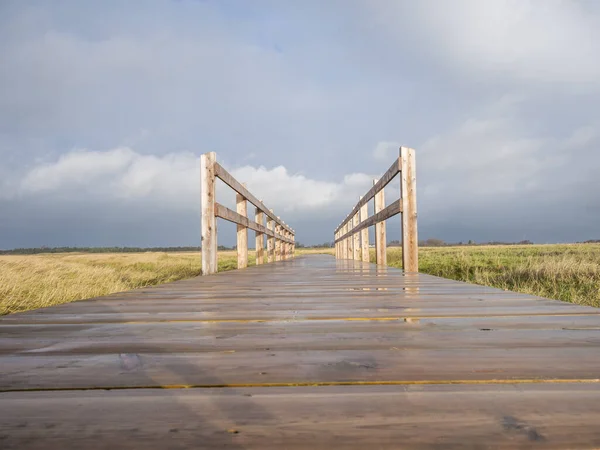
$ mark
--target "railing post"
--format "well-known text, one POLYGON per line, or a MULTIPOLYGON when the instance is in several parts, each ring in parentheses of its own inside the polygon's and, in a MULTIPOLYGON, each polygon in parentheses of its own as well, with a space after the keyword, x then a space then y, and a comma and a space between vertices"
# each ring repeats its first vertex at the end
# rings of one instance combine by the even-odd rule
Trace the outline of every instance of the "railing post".
MULTIPOLYGON (((386 265, 387 261, 386 246, 387 246, 386 235, 386 225, 385 221, 375 224, 375 238, 376 260, 376 265, 386 265)), ((374 210, 375 214, 379 212, 385 208, 385 196, 384 189, 383 189, 374 195, 374 210)), ((375 185, 378 180, 373 180, 373 185, 375 185)))
MULTIPOLYGON (((240 269, 246 268, 248 264, 248 231, 246 227, 238 224, 237 227, 237 268, 240 269)), ((236 195, 237 213, 247 218, 247 202, 245 197, 238 193, 236 195)))
MULTIPOLYGON (((286 261, 287 257, 287 242, 284 240, 282 240, 281 245, 281 250, 282 254, 281 259, 286 261)), ((282 237, 285 239, 287 236, 287 231, 283 225, 281 228, 282 237)))
MULTIPOLYGON (((274 259, 275 243, 275 238, 270 236, 267 239, 267 262, 270 263, 274 262, 275 258, 274 259)), ((274 232, 275 228, 273 219, 267 216, 267 230, 274 232)), ((270 210, 271 214, 274 210, 270 210)))
MULTIPOLYGON (((275 239, 275 261, 281 261, 281 241, 277 236, 275 239)), ((275 231, 276 235, 280 235, 281 233, 281 228, 279 224, 275 224, 275 231)))
MULTIPOLYGON (((340 259, 344 259, 345 253, 344 254, 345 245, 345 241, 343 238, 340 242, 340 259)), ((344 235, 345 231, 345 227, 343 225, 339 232, 340 233, 340 237, 344 235)))
MULTIPOLYGON (((356 260, 360 260, 360 233, 356 231, 353 235, 353 259, 356 260)), ((352 228, 358 227, 359 223, 359 213, 357 212, 354 216, 352 221, 352 228)))
POLYGON ((201 218, 202 222, 201 231, 201 245, 202 275, 207 275, 216 273, 218 269, 217 250, 217 232, 215 210, 216 197, 215 186, 215 169, 216 155, 213 151, 202 155, 200 161, 201 166, 200 170, 201 180, 201 218))
MULTIPOLYGON (((255 232, 255 242, 256 260, 256 264, 259 265, 264 264, 264 233, 255 232)), ((264 213, 258 208, 256 208, 255 213, 255 221, 261 225, 264 225, 264 213)))
MULTIPOLYGON (((361 256, 363 262, 370 262, 369 253, 369 233, 368 228, 364 228, 366 229, 361 230, 361 256)), ((368 203, 367 203, 361 207, 360 212, 360 222, 367 220, 368 216, 368 203)))
MULTIPOLYGON (((352 251, 351 246, 351 237, 349 236, 344 239, 345 248, 344 249, 344 259, 350 259, 351 251, 352 251)), ((349 229, 349 223, 345 223, 347 224, 344 227, 344 234, 347 234, 349 229)))
MULTIPOLYGON (((348 257, 345 259, 354 259, 354 236, 355 235, 351 234, 348 237, 348 257)), ((350 232, 351 229, 352 231, 352 218, 350 218, 350 219, 346 225, 347 225, 346 233, 350 232)))
POLYGON ((418 272, 418 243, 417 220, 416 185, 416 176, 415 153, 413 149, 401 146, 400 151, 401 189, 402 215, 402 248, 403 268, 405 272, 418 272))

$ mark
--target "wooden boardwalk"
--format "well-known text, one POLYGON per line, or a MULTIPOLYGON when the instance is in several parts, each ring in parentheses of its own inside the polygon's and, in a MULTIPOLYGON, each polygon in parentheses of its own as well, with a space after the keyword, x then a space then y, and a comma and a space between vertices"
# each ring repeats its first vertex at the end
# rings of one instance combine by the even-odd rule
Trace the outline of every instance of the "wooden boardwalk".
POLYGON ((196 448, 273 449, 296 448, 599 448, 600 439, 600 310, 463 283, 360 262, 316 255, 199 278, 4 317, 0 321, 0 448, 60 449, 133 448, 139 449, 196 448))

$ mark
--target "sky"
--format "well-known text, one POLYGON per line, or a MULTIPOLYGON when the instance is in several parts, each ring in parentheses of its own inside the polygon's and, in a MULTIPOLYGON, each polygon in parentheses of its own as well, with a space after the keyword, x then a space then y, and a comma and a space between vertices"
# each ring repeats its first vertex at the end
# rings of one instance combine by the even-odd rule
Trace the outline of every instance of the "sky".
MULTIPOLYGON (((200 200, 199 157, 204 152, 216 151, 218 161, 296 231, 296 240, 309 245, 332 240, 333 231, 358 200, 397 157, 400 145, 416 149, 419 236, 449 241, 500 241, 569 242, 600 238, 600 3, 593 0, 304 0, 228 0, 210 1, 188 0, 64 0, 58 1, 0 0, 0 248, 52 246, 193 246, 200 244, 200 200)), ((219 244, 234 244, 234 227, 219 220, 219 244)), ((217 186, 217 201, 230 205, 235 195, 225 185, 217 186)), ((399 239, 401 226, 397 217, 388 223, 388 239, 399 239)), ((385 192, 388 203, 399 195, 397 178, 385 192)))

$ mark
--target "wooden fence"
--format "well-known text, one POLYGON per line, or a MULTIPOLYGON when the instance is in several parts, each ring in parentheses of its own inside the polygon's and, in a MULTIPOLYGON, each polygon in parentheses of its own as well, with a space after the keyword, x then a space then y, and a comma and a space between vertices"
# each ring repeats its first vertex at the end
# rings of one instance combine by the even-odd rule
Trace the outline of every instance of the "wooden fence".
POLYGON ((216 154, 213 152, 201 155, 201 186, 202 238, 202 274, 206 275, 218 272, 217 243, 217 217, 224 219, 237 224, 237 263, 238 269, 248 267, 248 229, 255 230, 256 265, 293 258, 295 247, 295 232, 251 193, 216 161, 216 154), (236 212, 216 202, 216 181, 217 177, 236 192, 236 212), (255 206, 255 219, 251 220, 248 216, 247 201, 255 206), (266 249, 266 262, 265 259, 265 236, 267 236, 266 249), (266 227, 263 223, 266 217, 266 227))
POLYGON ((381 178, 373 181, 373 186, 359 201, 354 207, 351 212, 337 228, 334 233, 335 249, 336 258, 369 261, 369 236, 368 227, 375 225, 375 240, 376 262, 380 265, 387 265, 386 244, 386 227, 385 220, 396 215, 401 214, 403 269, 408 272, 418 272, 418 243, 417 222, 415 150, 401 146, 399 156, 381 178), (384 189, 400 172, 400 198, 386 206, 384 195, 384 189), (374 214, 369 217, 368 210, 368 202, 374 198, 374 214))

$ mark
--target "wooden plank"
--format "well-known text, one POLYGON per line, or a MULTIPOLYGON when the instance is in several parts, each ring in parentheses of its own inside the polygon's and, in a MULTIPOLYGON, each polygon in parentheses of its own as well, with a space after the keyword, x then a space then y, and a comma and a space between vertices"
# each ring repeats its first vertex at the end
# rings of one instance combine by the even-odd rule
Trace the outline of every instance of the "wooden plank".
POLYGON ((415 153, 413 149, 405 147, 401 147, 400 151, 401 175, 402 224, 402 247, 403 269, 407 272, 418 272, 418 241, 417 218, 416 187, 416 176, 415 153))
POLYGON ((474 348, 405 349, 401 341, 390 342, 388 348, 306 350, 302 349, 278 350, 269 346, 247 351, 230 348, 224 351, 185 352, 175 353, 152 351, 147 344, 143 353, 119 353, 118 347, 112 347, 111 351, 88 354, 37 354, 1 355, 0 360, 3 372, 0 378, 0 391, 43 389, 106 389, 124 387, 157 387, 184 384, 209 387, 278 383, 311 385, 343 382, 354 383, 480 382, 550 382, 575 380, 593 383, 600 389, 600 345, 561 347, 523 347, 517 343, 513 347, 503 348, 486 347, 474 348))
POLYGON ((210 313, 214 316, 220 316, 225 313, 264 312, 267 317, 276 312, 290 313, 294 311, 298 314, 313 312, 331 313, 337 311, 358 317, 363 313, 390 313, 409 316, 438 311, 457 314, 464 309, 491 308, 511 309, 514 315, 524 308, 528 311, 540 307, 540 314, 544 313, 544 308, 560 312, 580 312, 578 308, 564 308, 557 306, 554 301, 542 299, 533 301, 521 299, 467 299, 456 296, 454 301, 437 298, 428 298, 420 296, 405 300, 401 306, 397 304, 399 293, 393 292, 386 295, 376 295, 376 291, 363 290, 355 294, 344 294, 332 292, 327 297, 332 300, 323 303, 323 296, 316 293, 287 295, 264 288, 255 290, 256 294, 233 293, 226 296, 195 298, 148 299, 139 301, 113 302, 92 302, 88 304, 75 305, 71 308, 38 313, 19 317, 43 317, 50 321, 54 317, 63 317, 68 314, 72 317, 94 314, 135 314, 140 315, 186 313, 210 313), (365 304, 365 295, 371 291, 370 299, 377 303, 365 304), (264 298, 265 291, 269 293, 269 299, 264 298))
MULTIPOLYGON (((237 269, 245 269, 248 265, 248 229, 245 225, 237 224, 237 269)), ((247 211, 247 202, 245 197, 238 193, 236 196, 236 205, 237 213, 242 217, 247 219, 248 214, 247 211)))
POLYGON ((3 407, 9 412, 0 423, 0 433, 4 448, 53 449, 108 448, 139 449, 142 442, 145 449, 183 448, 211 448, 266 449, 299 448, 390 449, 405 448, 496 448, 591 449, 600 447, 600 392, 595 386, 576 384, 555 385, 407 386, 359 386, 193 389, 161 390, 3 393, 3 407))
POLYGON ((273 351, 318 351, 391 350, 402 352, 412 352, 430 350, 447 350, 451 352, 469 349, 503 349, 526 348, 559 353, 568 347, 577 350, 584 348, 598 347, 600 340, 598 328, 587 328, 566 330, 553 328, 514 329, 485 329, 474 327, 462 329, 451 328, 432 331, 424 329, 418 322, 414 325, 409 322, 393 323, 386 321, 376 322, 362 327, 343 321, 334 321, 326 328, 313 323, 311 327, 297 322, 276 324, 254 323, 249 325, 224 323, 195 325, 183 324, 190 334, 186 336, 173 323, 158 327, 154 324, 132 324, 126 327, 113 324, 89 325, 67 338, 58 331, 51 333, 46 330, 43 338, 39 337, 35 325, 19 326, 19 331, 26 330, 34 334, 14 339, 15 333, 6 332, 0 339, 0 355, 43 356, 93 355, 124 353, 131 354, 154 353, 158 354, 173 353, 240 352, 268 348, 273 351))
POLYGON ((213 151, 202 155, 200 161, 201 189, 201 216, 202 220, 201 239, 202 253, 201 251, 202 265, 202 274, 207 275, 212 274, 217 272, 218 265, 217 258, 217 241, 216 214, 215 207, 216 203, 215 180, 215 173, 216 155, 213 151))
MULTIPOLYGON (((375 227, 375 239, 376 261, 376 265, 387 266, 387 248, 386 225, 385 220, 376 222, 375 227)), ((385 192, 382 188, 374 197, 374 215, 376 216, 385 209, 385 192)), ((376 180, 373 180, 373 184, 376 184, 376 180)))
POLYGON ((402 212, 402 200, 397 200, 379 212, 368 218, 365 222, 358 224, 351 230, 339 239, 344 239, 344 236, 349 236, 350 234, 357 233, 364 229, 377 224, 386 220, 402 212))
MULTIPOLYGON (((76 314, 44 314, 24 316, 17 318, 8 318, 6 322, 21 323, 30 323, 34 320, 39 323, 58 324, 149 322, 198 322, 215 323, 225 321, 236 321, 240 322, 257 321, 270 322, 286 320, 291 321, 311 320, 316 321, 347 320, 351 321, 382 320, 391 321, 420 320, 428 318, 495 317, 524 316, 538 315, 545 316, 557 316, 582 315, 588 313, 577 310, 553 305, 531 305, 517 308, 513 306, 501 307, 489 307, 484 311, 481 305, 459 308, 445 307, 385 309, 378 311, 376 307, 368 308, 343 309, 334 307, 322 309, 286 310, 251 311, 243 310, 235 311, 163 312, 159 314, 152 314, 135 312, 129 313, 112 313, 108 310, 104 313, 76 314)), ((367 296, 370 291, 364 291, 367 296)))
POLYGON ((389 184, 400 171, 400 160, 398 157, 394 162, 384 174, 377 182, 363 197, 355 206, 349 215, 335 231, 338 231, 344 225, 359 211, 363 204, 365 204, 373 198, 377 192, 381 191, 388 184, 389 184))
POLYGON ((215 162, 215 175, 221 179, 226 184, 239 194, 240 194, 262 211, 269 217, 285 229, 289 231, 290 229, 284 222, 273 213, 271 209, 268 209, 264 203, 257 199, 253 194, 222 167, 219 163, 215 162))
POLYGON ((319 341, 323 336, 353 334, 356 339, 373 334, 384 335, 402 333, 409 342, 418 337, 419 333, 465 332, 469 334, 487 334, 493 337, 496 332, 507 333, 521 333, 531 330, 549 332, 595 332, 596 336, 588 343, 593 344, 600 327, 598 315, 581 316, 530 316, 451 318, 429 318, 407 321, 350 321, 340 320, 323 323, 318 321, 245 322, 184 322, 174 323, 168 322, 99 324, 91 323, 57 325, 34 322, 30 324, 3 324, 0 346, 4 354, 25 350, 42 349, 48 352, 61 351, 54 345, 63 342, 66 347, 84 341, 89 345, 100 345, 108 341, 121 342, 128 338, 132 343, 144 338, 151 340, 163 339, 163 344, 174 342, 184 336, 200 341, 208 340, 216 346, 225 345, 232 339, 268 338, 283 346, 287 339, 295 339, 305 335, 319 341))
MULTIPOLYGON (((255 231, 255 242, 256 260, 256 264, 259 265, 264 264, 264 241, 265 233, 255 231)), ((264 221, 264 213, 259 208, 255 208, 255 222, 263 227, 264 221)))

